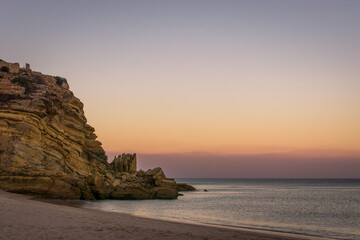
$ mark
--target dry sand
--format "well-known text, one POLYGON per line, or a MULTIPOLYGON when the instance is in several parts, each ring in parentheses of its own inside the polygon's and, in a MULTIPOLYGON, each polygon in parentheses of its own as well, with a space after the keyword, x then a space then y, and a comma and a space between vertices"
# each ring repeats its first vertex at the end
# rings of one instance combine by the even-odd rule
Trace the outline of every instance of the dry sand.
POLYGON ((131 215, 93 210, 53 204, 34 200, 29 196, 5 192, 0 190, 0 239, 3 240, 35 240, 49 239, 53 240, 60 239, 92 240, 95 239, 103 240, 110 239, 189 239, 193 240, 198 239, 234 239, 255 240, 266 239, 273 240, 296 239, 326 239, 299 235, 241 229, 229 229, 210 226, 182 223, 159 220, 137 217, 131 215))

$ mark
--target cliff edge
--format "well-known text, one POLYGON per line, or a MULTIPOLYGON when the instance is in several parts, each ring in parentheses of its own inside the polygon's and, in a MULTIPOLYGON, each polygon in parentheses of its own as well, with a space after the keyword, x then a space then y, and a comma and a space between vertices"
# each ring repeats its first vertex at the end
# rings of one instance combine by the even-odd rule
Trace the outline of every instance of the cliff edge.
POLYGON ((26 68, 20 68, 19 63, 10 63, 0 60, 0 188, 11 192, 30 193, 51 198, 80 199, 149 199, 158 198, 173 199, 178 197, 178 186, 174 180, 166 178, 162 170, 158 168, 146 171, 136 171, 136 155, 129 154, 119 155, 110 165, 107 161, 107 157, 96 136, 94 128, 87 124, 83 109, 83 103, 69 90, 69 86, 65 78, 51 76, 32 71, 27 63, 26 68))

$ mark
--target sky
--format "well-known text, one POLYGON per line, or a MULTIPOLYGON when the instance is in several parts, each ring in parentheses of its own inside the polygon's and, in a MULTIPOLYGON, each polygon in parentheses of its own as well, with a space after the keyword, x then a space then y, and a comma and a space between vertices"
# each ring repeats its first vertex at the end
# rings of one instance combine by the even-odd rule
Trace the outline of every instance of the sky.
POLYGON ((85 113, 89 124, 93 126, 110 160, 117 154, 124 152, 137 152, 139 168, 163 167, 170 177, 234 177, 247 178, 328 177, 360 178, 360 1, 353 0, 249 1, 196 1, 36 1, 0 0, 0 58, 10 62, 30 63, 33 70, 48 74, 66 77, 74 94, 85 104, 85 113))

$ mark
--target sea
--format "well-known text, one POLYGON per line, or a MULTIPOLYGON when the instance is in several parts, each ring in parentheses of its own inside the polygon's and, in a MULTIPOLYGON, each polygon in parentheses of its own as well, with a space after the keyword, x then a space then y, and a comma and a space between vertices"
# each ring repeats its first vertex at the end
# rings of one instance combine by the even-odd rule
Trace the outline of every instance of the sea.
POLYGON ((198 191, 186 192, 176 200, 145 200, 137 201, 131 200, 125 201, 113 200, 87 201, 82 207, 113 212, 127 213, 138 216, 161 219, 196 223, 239 228, 248 228, 283 232, 326 237, 337 239, 360 239, 360 179, 192 179, 175 179, 179 183, 186 183, 195 186, 198 191))

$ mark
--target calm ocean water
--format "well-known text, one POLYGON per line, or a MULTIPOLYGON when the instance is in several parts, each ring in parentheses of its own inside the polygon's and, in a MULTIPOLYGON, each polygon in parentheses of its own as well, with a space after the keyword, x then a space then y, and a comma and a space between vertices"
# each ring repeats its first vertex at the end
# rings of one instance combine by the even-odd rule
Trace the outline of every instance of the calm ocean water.
POLYGON ((360 239, 360 179, 238 179, 175 179, 179 182, 187 183, 196 187, 199 191, 193 192, 186 192, 177 200, 160 200, 126 201, 109 200, 86 202, 84 208, 94 208, 106 211, 129 213, 133 215, 195 222, 264 229, 321 236, 344 239, 360 239), (203 192, 205 188, 209 192, 203 192))

